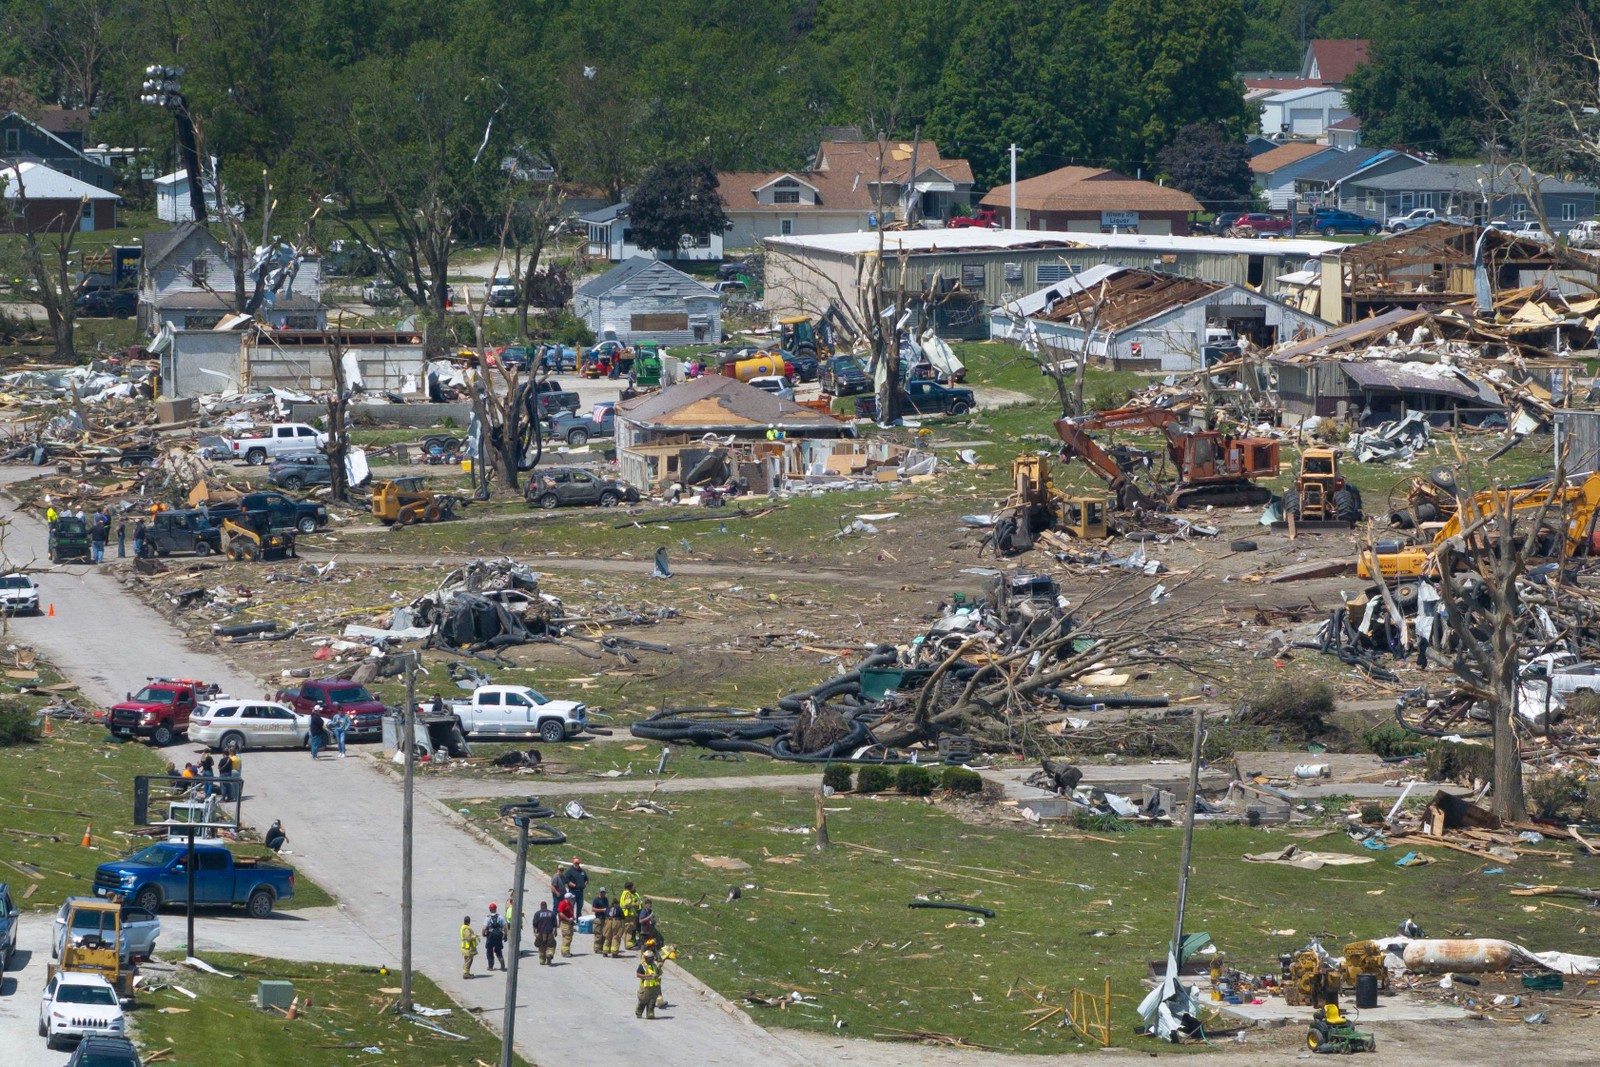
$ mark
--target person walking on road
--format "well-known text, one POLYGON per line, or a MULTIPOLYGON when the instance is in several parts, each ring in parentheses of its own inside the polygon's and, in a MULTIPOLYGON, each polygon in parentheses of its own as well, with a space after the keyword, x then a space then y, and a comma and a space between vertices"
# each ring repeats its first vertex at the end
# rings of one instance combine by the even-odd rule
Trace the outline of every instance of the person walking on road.
POLYGON ((627 948, 631 950, 637 948, 638 943, 637 928, 637 921, 640 905, 640 896, 635 889, 634 883, 630 881, 625 883, 624 888, 618 899, 622 914, 622 921, 627 935, 627 948))
POLYGON ((555 953, 557 919, 549 904, 541 900, 539 908, 534 914, 531 920, 535 943, 541 965, 552 965, 555 953))
POLYGON ((314 708, 310 717, 309 734, 309 742, 311 759, 318 759, 321 749, 325 746, 327 739, 327 733, 325 721, 322 714, 323 710, 323 705, 319 703, 314 708))
POLYGON ((602 949, 603 954, 612 958, 620 957, 624 922, 622 908, 618 901, 612 900, 606 911, 604 921, 605 938, 602 949))
POLYGON ((576 926, 577 915, 576 910, 576 897, 569 891, 563 897, 556 910, 557 919, 561 935, 561 955, 568 958, 572 956, 571 945, 576 926))
POLYGON ((611 905, 605 888, 601 887, 592 903, 592 918, 593 950, 596 955, 603 955, 605 950, 605 931, 606 915, 611 905))
POLYGON ((92 553, 92 561, 97 564, 103 562, 106 544, 109 536, 109 527, 107 523, 100 521, 98 515, 91 528, 90 534, 92 553))
POLYGON ((661 967, 654 952, 648 950, 641 958, 636 971, 640 984, 635 1014, 636 1018, 656 1019, 655 1008, 661 994, 661 967))
POLYGON ((504 953, 504 946, 507 936, 507 923, 498 913, 496 904, 492 903, 489 906, 489 914, 482 932, 487 955, 487 969, 492 970, 498 957, 501 971, 507 970, 504 953))
POLYGON ((350 716, 341 709, 333 717, 329 723, 329 727, 338 751, 338 758, 342 759, 346 757, 346 736, 352 724, 350 716))
POLYGON ((142 558, 144 553, 144 546, 147 528, 145 522, 142 518, 136 521, 133 532, 133 551, 135 558, 142 558))
POLYGON ((463 979, 472 978, 471 968, 478 952, 479 944, 479 937, 473 926, 470 915, 464 916, 462 925, 460 929, 460 943, 463 959, 463 979))
POLYGON ((126 558, 126 542, 127 524, 125 519, 120 519, 116 527, 117 551, 118 558, 126 558))

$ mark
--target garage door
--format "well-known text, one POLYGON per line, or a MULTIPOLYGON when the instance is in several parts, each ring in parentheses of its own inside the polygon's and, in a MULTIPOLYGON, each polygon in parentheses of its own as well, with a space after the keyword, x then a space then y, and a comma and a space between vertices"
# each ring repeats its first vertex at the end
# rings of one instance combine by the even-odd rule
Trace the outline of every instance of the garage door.
POLYGON ((1323 132, 1323 113, 1321 109, 1305 109, 1291 108, 1289 112, 1291 131, 1296 136, 1320 136, 1323 132))

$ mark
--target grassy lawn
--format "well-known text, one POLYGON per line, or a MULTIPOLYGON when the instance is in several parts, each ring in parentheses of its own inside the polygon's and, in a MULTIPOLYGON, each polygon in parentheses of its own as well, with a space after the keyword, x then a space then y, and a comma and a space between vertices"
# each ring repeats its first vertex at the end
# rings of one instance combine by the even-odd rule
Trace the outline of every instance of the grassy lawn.
POLYGON ((283 1067, 300 1064, 350 1063, 391 1067, 431 1067, 499 1063, 500 1040, 474 1016, 462 1010, 421 973, 414 974, 413 997, 418 1006, 453 1009, 449 1015, 425 1020, 466 1040, 438 1034, 390 1011, 400 992, 399 972, 380 974, 376 968, 356 968, 217 954, 206 961, 233 978, 180 969, 173 980, 197 996, 191 1000, 169 986, 140 997, 132 1016, 134 1036, 147 1060, 158 1050, 168 1050, 160 1062, 178 1067, 213 1067, 218 1064, 236 1064, 242 1067, 283 1067), (292 1022, 278 1012, 255 1007, 256 984, 262 980, 290 981, 299 997, 313 1002, 292 1022))
MULTIPOLYGON (((783 997, 796 990, 816 1001, 752 1010, 759 1023, 823 1031, 841 1019, 846 1034, 868 1038, 888 1027, 956 1034, 973 1043, 1032 1053, 1068 1052, 1082 1047, 1073 1032, 1050 1023, 1025 1032, 1025 1009, 1062 1004, 1074 985, 1098 992, 1111 979, 1115 1044, 1139 1045, 1131 1030, 1147 962, 1163 955, 1172 927, 1181 834, 1168 828, 1086 834, 966 821, 937 806, 906 798, 839 795, 827 801, 832 848, 820 853, 812 847, 813 797, 755 792, 685 793, 666 798, 672 816, 612 812, 610 798, 584 798, 595 819, 561 823, 576 853, 600 866, 628 872, 657 903, 658 921, 682 964, 727 997, 783 997), (920 896, 992 908, 997 917, 905 907, 920 896), (1040 1002, 1007 993, 1017 986, 1049 990, 1040 1002), (722 856, 747 865, 730 870, 722 856), (735 884, 742 895, 724 904, 735 884)), ((1298 948, 1314 935, 1339 948, 1349 940, 1388 934, 1409 915, 1434 937, 1457 933, 1515 939, 1535 950, 1597 951, 1600 931, 1590 923, 1581 934, 1569 908, 1512 904, 1505 891, 1514 882, 1592 883, 1600 862, 1577 856, 1572 867, 1526 858, 1500 874, 1483 873, 1497 864, 1426 847, 1432 866, 1398 869, 1400 849, 1368 854, 1336 831, 1312 842, 1283 830, 1217 826, 1197 830, 1186 930, 1210 932, 1232 965, 1259 973, 1276 970, 1278 953, 1298 948), (1314 871, 1242 862, 1242 855, 1290 846, 1376 857, 1373 863, 1314 871)), ((491 823, 495 809, 479 805, 472 817, 491 823)))
MULTIPOLYGON (((127 837, 120 832, 131 828, 134 775, 166 773, 167 754, 143 744, 112 742, 103 726, 62 722, 53 724, 52 735, 36 743, 0 748, 0 809, 7 813, 0 831, 0 880, 8 881, 23 906, 54 909, 69 895, 88 895, 94 870, 98 865, 146 846, 148 839, 127 837), (86 827, 92 827, 92 847, 84 848, 81 842, 86 827)), ((281 905, 286 910, 330 905, 333 898, 303 874, 296 877, 296 896, 281 905)), ((273 855, 260 845, 238 845, 238 855, 267 857, 273 855)), ((184 749, 173 748, 170 758, 182 760, 184 749)))

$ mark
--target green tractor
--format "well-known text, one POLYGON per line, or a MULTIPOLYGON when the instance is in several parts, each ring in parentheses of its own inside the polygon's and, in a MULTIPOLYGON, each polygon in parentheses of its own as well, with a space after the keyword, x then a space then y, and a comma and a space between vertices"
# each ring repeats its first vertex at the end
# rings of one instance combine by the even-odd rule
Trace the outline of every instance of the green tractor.
POLYGON ((659 388, 662 383, 662 361, 658 345, 651 343, 638 344, 632 367, 633 384, 639 388, 659 388))
POLYGON ((1306 1039, 1307 1048, 1313 1053, 1348 1054, 1359 1052, 1375 1052, 1376 1046, 1374 1035, 1356 1030, 1350 1020, 1342 1016, 1336 1003, 1330 1003, 1321 1008, 1321 1013, 1312 1020, 1306 1039))
POLYGON ((61 514, 50 526, 48 541, 49 558, 56 563, 71 561, 89 561, 91 557, 89 524, 86 519, 61 514))

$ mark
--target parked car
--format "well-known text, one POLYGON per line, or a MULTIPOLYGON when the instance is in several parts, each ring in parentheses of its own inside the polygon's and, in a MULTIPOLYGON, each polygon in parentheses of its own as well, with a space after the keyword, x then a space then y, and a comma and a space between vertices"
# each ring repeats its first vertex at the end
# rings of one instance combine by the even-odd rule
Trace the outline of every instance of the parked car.
POLYGON ((718 294, 726 295, 745 292, 748 286, 742 281, 737 278, 715 282, 713 288, 718 294))
MULTIPOLYGON (((194 893, 196 905, 243 905, 253 918, 267 918, 276 903, 294 896, 294 873, 290 868, 237 857, 224 844, 195 843, 194 893)), ((147 911, 156 912, 165 904, 188 904, 189 874, 187 867, 188 843, 162 842, 150 846, 129 857, 98 865, 93 878, 93 893, 98 897, 118 896, 147 911)))
POLYGON ((1235 231, 1248 231, 1256 236, 1280 237, 1289 235, 1291 231, 1291 224, 1289 219, 1285 217, 1266 213, 1253 212, 1239 215, 1230 228, 1235 231))
POLYGON ((332 480, 329 457, 322 453, 305 453, 280 456, 269 467, 268 480, 271 484, 297 492, 309 486, 328 485, 332 480))
POLYGON ((1600 247, 1600 221, 1588 220, 1575 224, 1567 233, 1567 241, 1572 247, 1583 248, 1591 248, 1600 247))
POLYGON ((486 739, 508 740, 537 738, 553 743, 581 734, 587 727, 586 706, 579 702, 552 699, 529 687, 514 685, 486 685, 476 688, 470 698, 450 701, 446 709, 456 716, 465 735, 486 739))
POLYGON ((593 438, 613 438, 615 434, 615 403, 604 403, 596 406, 591 414, 587 416, 565 411, 558 412, 550 418, 550 436, 555 440, 564 440, 571 447, 581 447, 593 438))
MULTIPOLYGON (((976 405, 974 391, 968 388, 946 386, 932 380, 914 380, 906 383, 899 399, 903 414, 960 416, 972 411, 976 405)), ((856 401, 857 417, 878 418, 876 396, 856 401)))
POLYGON ((7 883, 0 882, 0 976, 8 968, 12 955, 16 948, 20 913, 7 883))
POLYGON ((1434 208, 1422 207, 1402 215, 1389 217, 1384 224, 1384 228, 1393 233, 1398 233, 1441 221, 1457 225, 1466 225, 1467 221, 1464 216, 1439 214, 1434 208))
POLYGON ((577 412, 581 403, 581 398, 577 392, 565 389, 562 384, 552 379, 545 379, 535 383, 534 387, 541 413, 547 417, 551 417, 561 411, 577 412))
POLYGON ((20 613, 37 614, 40 609, 39 588, 30 576, 18 573, 12 573, 0 576, 0 610, 7 614, 16 614, 20 613))
POLYGON ((1240 212, 1225 212, 1215 216, 1208 225, 1210 232, 1215 235, 1224 235, 1237 223, 1244 213, 1240 212))
POLYGON ((235 752, 265 748, 302 748, 307 744, 310 730, 310 716, 297 713, 285 704, 260 700, 219 699, 203 702, 190 718, 188 733, 190 742, 218 751, 235 752))
POLYGON ((853 355, 841 355, 825 361, 819 369, 818 382, 823 390, 835 396, 847 396, 852 394, 870 392, 872 382, 858 360, 853 355))
POLYGON ((321 260, 322 272, 330 276, 347 276, 371 274, 380 266, 377 254, 372 248, 359 240, 347 239, 338 239, 331 241, 321 260))
POLYGON ((362 289, 362 301, 372 307, 396 307, 402 302, 403 294, 401 289, 386 279, 375 278, 362 289))
POLYGON ((124 1037, 92 1035, 81 1039, 65 1067, 143 1067, 139 1055, 131 1041, 124 1037))
POLYGON ((1513 236, 1527 240, 1544 243, 1552 240, 1551 235, 1538 220, 1525 220, 1516 224, 1515 228, 1511 230, 1513 236))
MULTIPOLYGON (((160 918, 152 911, 126 904, 120 910, 120 927, 119 954, 125 962, 151 959, 161 931, 160 918)), ((68 915, 76 902, 93 900, 93 897, 74 896, 68 898, 60 907, 54 920, 51 959, 59 959, 68 935, 68 915)), ((73 937, 81 938, 91 931, 97 937, 101 929, 101 916, 98 912, 80 910, 74 914, 79 926, 73 937)))
POLYGON ((330 717, 341 710, 351 717, 352 724, 346 738, 351 741, 377 740, 381 737, 383 716, 388 708, 362 685, 346 679, 332 678, 308 681, 296 687, 280 689, 273 699, 288 705, 298 714, 309 715, 319 703, 323 706, 325 716, 330 717))
POLYGON ((111 289, 101 288, 82 293, 75 301, 78 316, 124 319, 132 317, 136 312, 138 300, 136 291, 131 289, 111 289))
POLYGON ((772 394, 782 399, 793 401, 795 397, 795 391, 788 379, 782 376, 770 375, 750 378, 747 384, 772 394))
POLYGON ((90 530, 86 520, 62 514, 50 525, 47 544, 48 559, 56 563, 79 560, 86 561, 91 559, 90 530))
POLYGON ((981 208, 971 214, 952 216, 946 219, 945 228, 999 228, 1000 224, 996 210, 992 208, 981 208))
POLYGON ((126 700, 112 706, 106 715, 107 726, 113 736, 128 739, 136 737, 147 738, 160 747, 170 744, 178 735, 187 731, 190 716, 199 702, 217 695, 216 686, 190 679, 154 678, 137 693, 129 693, 126 700))
POLYGON ((640 498, 637 489, 614 479, 599 477, 586 470, 570 467, 553 467, 533 471, 525 493, 525 499, 547 510, 562 506, 589 505, 613 507, 622 502, 637 503, 640 498))
POLYGON ((213 522, 208 512, 196 509, 162 511, 154 516, 147 526, 144 538, 143 551, 146 556, 153 555, 163 557, 176 553, 189 553, 203 557, 221 551, 221 535, 220 520, 213 522))
POLYGON ((46 1047, 53 1050, 63 1038, 82 1038, 90 1036, 121 1036, 125 1033, 126 1020, 114 988, 101 974, 83 972, 60 972, 50 976, 41 995, 38 1025, 39 1035, 46 1037, 46 1047))
POLYGON ((785 352, 784 357, 786 362, 793 371, 794 380, 798 382, 814 382, 819 378, 820 362, 816 355, 809 353, 793 353, 785 352))
POLYGON ((497 276, 490 283, 487 290, 487 302, 489 307, 498 308, 511 308, 517 306, 520 289, 515 278, 508 276, 497 276))
POLYGON ((326 435, 309 425, 298 423, 285 423, 271 425, 265 433, 241 438, 227 438, 229 449, 235 459, 242 459, 254 466, 264 465, 269 459, 284 455, 317 451, 326 443, 326 435))
POLYGON ((1364 234, 1375 237, 1383 228, 1376 220, 1347 211, 1330 209, 1320 209, 1298 223, 1298 232, 1304 234, 1319 233, 1326 237, 1344 234, 1364 234))

